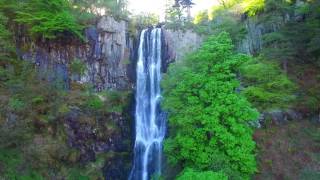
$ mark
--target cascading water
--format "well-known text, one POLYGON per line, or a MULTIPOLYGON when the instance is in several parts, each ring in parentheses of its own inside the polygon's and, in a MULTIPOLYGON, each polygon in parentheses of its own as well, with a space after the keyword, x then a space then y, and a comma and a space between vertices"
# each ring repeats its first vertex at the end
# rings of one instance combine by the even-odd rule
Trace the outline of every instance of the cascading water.
POLYGON ((134 154, 134 164, 129 179, 132 180, 145 180, 150 179, 152 175, 161 175, 162 143, 165 133, 165 117, 160 108, 160 104, 161 94, 160 90, 161 70, 161 36, 162 32, 160 28, 156 28, 151 30, 143 30, 140 37, 140 41, 137 68, 137 78, 136 101, 135 117, 136 125, 136 134, 134 154))

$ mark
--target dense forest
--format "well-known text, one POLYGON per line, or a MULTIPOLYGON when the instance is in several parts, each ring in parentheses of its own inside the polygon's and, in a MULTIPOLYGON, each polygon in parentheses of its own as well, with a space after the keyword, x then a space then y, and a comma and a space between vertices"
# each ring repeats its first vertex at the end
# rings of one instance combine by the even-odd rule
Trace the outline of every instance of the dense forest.
POLYGON ((149 29, 154 26, 161 27, 165 32, 194 33, 204 40, 195 51, 179 49, 185 56, 180 59, 174 59, 164 63, 169 68, 163 72, 161 84, 162 96, 161 108, 167 113, 167 131, 163 147, 164 160, 162 174, 156 174, 147 179, 209 180, 276 179, 298 179, 307 180, 320 179, 320 7, 320 0, 217 0, 217 4, 192 16, 191 11, 197 2, 190 0, 167 0, 163 21, 158 15, 150 13, 133 14, 128 8, 129 4, 126 0, 0 0, 0 179, 11 180, 66 179, 74 180, 97 179, 127 179, 132 165, 133 149, 135 89, 135 70, 138 57, 139 36, 142 29, 149 29))

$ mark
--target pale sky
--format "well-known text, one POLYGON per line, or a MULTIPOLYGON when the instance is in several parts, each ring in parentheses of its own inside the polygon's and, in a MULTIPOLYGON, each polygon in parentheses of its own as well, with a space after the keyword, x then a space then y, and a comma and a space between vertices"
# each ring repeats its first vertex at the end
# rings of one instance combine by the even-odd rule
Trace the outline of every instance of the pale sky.
MULTIPOLYGON (((141 13, 141 12, 158 14, 159 15, 161 20, 163 20, 164 17, 165 7, 166 0, 128 0, 129 2, 129 10, 133 12, 134 13, 141 13)), ((217 0, 194 0, 193 2, 195 3, 194 7, 192 9, 192 14, 195 15, 198 11, 207 9, 213 6, 214 5, 218 4, 217 0)))

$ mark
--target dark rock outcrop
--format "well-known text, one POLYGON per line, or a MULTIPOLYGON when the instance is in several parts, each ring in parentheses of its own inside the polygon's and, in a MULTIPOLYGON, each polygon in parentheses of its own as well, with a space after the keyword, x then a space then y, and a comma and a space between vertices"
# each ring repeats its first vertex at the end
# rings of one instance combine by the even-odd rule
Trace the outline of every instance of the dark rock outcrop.
POLYGON ((290 121, 298 121, 303 119, 302 115, 300 112, 296 111, 293 109, 282 110, 280 109, 276 109, 274 110, 262 113, 259 119, 260 124, 264 126, 265 126, 268 124, 282 125, 286 124, 290 121))
POLYGON ((81 154, 80 156, 81 162, 87 163, 86 162, 94 160, 97 153, 112 151, 115 152, 124 152, 129 151, 131 147, 129 141, 127 141, 131 138, 130 129, 130 124, 126 122, 126 120, 122 114, 112 113, 107 117, 97 115, 93 118, 79 109, 72 109, 65 118, 65 126, 67 131, 68 139, 68 144, 72 147, 80 150, 81 154))
POLYGON ((45 40, 36 42, 31 41, 28 37, 19 38, 18 47, 18 53, 23 59, 34 63, 38 70, 41 77, 50 81, 54 81, 58 80, 65 83, 65 87, 68 88, 69 80, 71 79, 83 83, 89 82, 93 84, 98 91, 105 89, 131 89, 134 81, 130 76, 133 74, 130 71, 135 52, 134 42, 134 38, 130 37, 127 32, 127 23, 124 21, 117 21, 111 17, 106 16, 101 18, 95 26, 90 27, 85 30, 85 41, 83 41, 72 39, 63 39, 52 41, 45 40), (70 65, 76 58, 85 64, 86 68, 84 75, 80 76, 72 76, 70 65))
POLYGON ((261 22, 261 19, 265 19, 265 17, 258 16, 250 17, 249 18, 247 14, 243 14, 241 17, 242 22, 244 23, 247 31, 247 33, 245 37, 242 41, 238 43, 237 48, 238 52, 254 55, 258 54, 262 49, 264 45, 263 35, 267 33, 274 32, 278 31, 284 24, 288 23, 292 19, 299 22, 299 21, 303 21, 305 18, 305 14, 298 12, 299 7, 306 5, 303 1, 297 0, 295 4, 297 11, 292 14, 273 14, 272 16, 272 20, 267 21, 263 20, 261 22))
POLYGON ((286 23, 289 19, 290 17, 287 15, 284 16, 280 15, 275 15, 273 19, 277 19, 272 22, 264 23, 260 23, 259 17, 252 17, 246 18, 243 22, 245 25, 247 32, 247 33, 244 39, 238 44, 237 49, 239 52, 248 54, 255 55, 259 53, 263 47, 263 35, 267 33, 274 32, 275 32, 280 29, 282 25, 286 23))

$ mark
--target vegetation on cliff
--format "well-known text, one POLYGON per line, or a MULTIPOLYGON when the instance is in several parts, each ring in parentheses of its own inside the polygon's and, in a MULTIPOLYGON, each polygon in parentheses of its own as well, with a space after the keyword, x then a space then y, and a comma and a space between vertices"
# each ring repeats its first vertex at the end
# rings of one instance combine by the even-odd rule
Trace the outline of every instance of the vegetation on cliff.
MULTIPOLYGON (((81 1, 74 2, 63 0, 46 1, 40 0, 33 0, 23 1, 16 0, 12 1, 0 1, 0 141, 0 179, 15 179, 20 180, 31 179, 35 180, 50 179, 103 179, 103 169, 114 158, 119 156, 130 160, 130 153, 125 151, 130 149, 130 141, 125 141, 130 138, 130 132, 123 132, 124 129, 130 129, 122 122, 128 116, 126 112, 131 96, 130 92, 124 91, 104 91, 97 94, 90 84, 81 84, 74 81, 69 84, 59 75, 49 74, 52 78, 48 80, 42 77, 35 65, 20 59, 16 53, 16 40, 22 36, 29 38, 29 34, 35 41, 43 38, 54 39, 70 36, 67 38, 83 38, 82 30, 86 23, 82 17, 76 16, 81 12, 88 15, 93 13, 85 8, 74 7, 81 1)), ((70 73, 74 75, 83 75, 86 67, 81 61, 74 59, 70 65, 70 73)))
MULTIPOLYGON (((12 60, 12 64, 6 64, 7 68, 0 67, 1 76, 0 97, 0 157, 1 173, 0 178, 9 179, 47 179, 51 178, 84 179, 94 179, 103 178, 102 169, 109 160, 118 155, 116 152, 112 154, 111 150, 117 150, 109 143, 111 138, 121 138, 123 125, 118 124, 122 120, 118 118, 126 115, 124 112, 128 104, 130 96, 129 92, 115 92, 109 91, 103 92, 98 95, 87 85, 74 84, 68 91, 62 88, 61 81, 49 82, 39 79, 31 64, 17 60, 12 60), (95 150, 100 146, 110 148, 110 152, 105 150, 95 150)), ((121 146, 130 148, 128 142, 116 142, 121 146)))
POLYGON ((3 1, 0 1, 0 12, 8 18, 10 24, 5 24, 14 32, 16 32, 17 26, 23 30, 26 30, 28 34, 35 38, 44 38, 48 39, 65 38, 69 37, 70 35, 84 40, 83 29, 91 23, 94 22, 96 17, 104 14, 108 14, 118 18, 125 18, 127 12, 125 8, 126 4, 125 1, 109 0, 76 1, 62 0, 27 0, 25 1, 21 0, 3 1))

